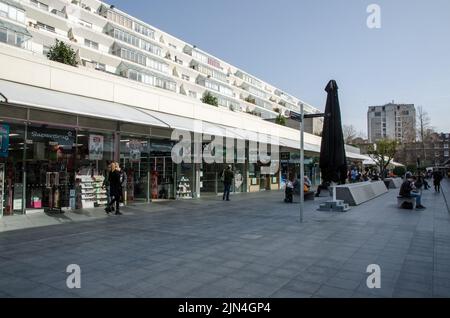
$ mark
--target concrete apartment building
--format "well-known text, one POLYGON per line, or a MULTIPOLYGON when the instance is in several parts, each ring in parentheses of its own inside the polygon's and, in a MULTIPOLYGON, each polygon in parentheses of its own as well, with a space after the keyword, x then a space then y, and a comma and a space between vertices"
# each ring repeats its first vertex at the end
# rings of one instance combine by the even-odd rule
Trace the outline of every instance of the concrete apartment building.
POLYGON ((369 143, 373 143, 381 139, 387 138, 401 142, 413 142, 416 138, 416 115, 415 106, 412 104, 396 104, 392 102, 382 106, 370 106, 367 113, 368 129, 368 135, 369 143))
MULTIPOLYGON (((0 0, 0 132, 1 140, 0 163, 0 183, 1 215, 23 214, 50 209, 75 209, 105 205, 106 195, 101 186, 108 161, 117 160, 128 175, 126 194, 127 203, 166 199, 191 199, 219 193, 224 189, 219 177, 225 165, 216 163, 174 163, 170 155, 175 141, 170 137, 175 129, 220 137, 229 137, 246 145, 245 153, 235 153, 233 193, 263 191, 280 189, 288 176, 298 166, 299 130, 269 122, 280 114, 288 117, 291 111, 298 113, 302 102, 307 113, 319 112, 316 108, 252 75, 101 1, 93 0, 0 0), (280 149, 279 171, 269 175, 262 173, 263 162, 250 162, 249 142, 266 145, 269 136, 280 149), (56 38, 76 50, 79 66, 75 67, 48 60, 47 55, 56 38), (206 90, 218 99, 218 107, 202 103, 201 99, 206 90)), ((319 154, 321 137, 307 133, 305 139, 307 171, 315 181, 320 177, 317 167, 314 163, 319 154)), ((350 160, 366 160, 356 147, 346 147, 350 160)))

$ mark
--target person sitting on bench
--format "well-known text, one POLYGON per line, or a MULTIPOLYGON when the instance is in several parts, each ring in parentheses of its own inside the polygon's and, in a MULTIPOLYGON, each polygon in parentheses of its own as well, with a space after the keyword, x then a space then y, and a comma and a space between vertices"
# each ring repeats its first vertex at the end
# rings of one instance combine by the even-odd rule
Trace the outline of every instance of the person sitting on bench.
POLYGON ((416 188, 413 181, 414 180, 411 174, 407 172, 406 177, 406 179, 401 186, 399 195, 400 197, 409 198, 416 198, 416 208, 419 209, 425 209, 425 208, 421 203, 421 194, 418 192, 413 191, 416 189, 416 188))
POLYGON ((293 203, 294 184, 295 183, 291 180, 288 180, 286 183, 285 193, 285 197, 284 202, 287 203, 293 203))

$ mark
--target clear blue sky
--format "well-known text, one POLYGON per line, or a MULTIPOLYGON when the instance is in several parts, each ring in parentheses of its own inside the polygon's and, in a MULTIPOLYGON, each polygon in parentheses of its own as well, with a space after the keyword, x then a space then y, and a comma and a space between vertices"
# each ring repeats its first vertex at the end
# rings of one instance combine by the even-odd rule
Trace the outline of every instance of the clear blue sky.
POLYGON ((439 131, 450 132, 450 0, 224 0, 109 0, 108 3, 159 28, 220 58, 296 96, 320 109, 324 109, 326 95, 323 89, 330 78, 337 80, 340 90, 340 98, 344 124, 352 124, 360 131, 367 133, 366 112, 369 105, 383 104, 391 101, 421 105, 429 112, 433 126, 439 131), (366 7, 373 2, 381 6, 381 29, 369 29, 366 24, 367 16, 366 7))

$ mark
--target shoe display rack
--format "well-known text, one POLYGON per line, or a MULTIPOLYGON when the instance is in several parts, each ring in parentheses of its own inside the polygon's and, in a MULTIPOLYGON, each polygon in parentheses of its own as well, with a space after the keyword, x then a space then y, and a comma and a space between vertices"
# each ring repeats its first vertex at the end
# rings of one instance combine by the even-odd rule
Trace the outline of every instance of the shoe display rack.
POLYGON ((181 178, 177 188, 177 196, 178 198, 187 199, 192 198, 192 192, 190 188, 190 179, 184 176, 181 178))
POLYGON ((107 196, 106 189, 102 188, 104 177, 102 176, 93 176, 93 177, 86 175, 77 175, 76 178, 79 182, 79 187, 78 187, 81 204, 81 208, 92 208, 107 205, 107 196))

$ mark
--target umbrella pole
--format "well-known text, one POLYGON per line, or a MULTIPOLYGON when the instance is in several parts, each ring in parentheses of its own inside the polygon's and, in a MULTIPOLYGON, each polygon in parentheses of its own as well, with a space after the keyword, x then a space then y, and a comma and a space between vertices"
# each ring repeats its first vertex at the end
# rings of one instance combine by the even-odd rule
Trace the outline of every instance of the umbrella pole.
POLYGON ((300 121, 300 176, 300 181, 299 179, 300 185, 300 223, 303 223, 304 205, 304 189, 303 191, 304 185, 304 132, 304 106, 302 102, 300 105, 301 120, 300 121))

